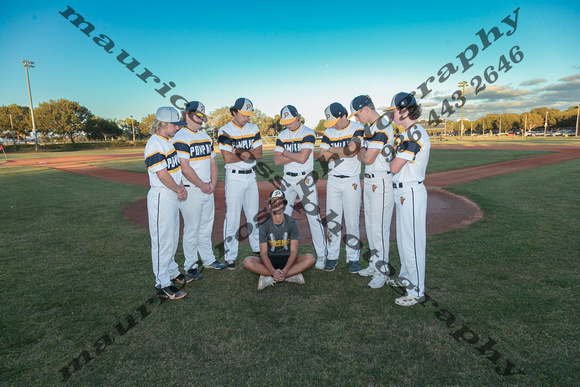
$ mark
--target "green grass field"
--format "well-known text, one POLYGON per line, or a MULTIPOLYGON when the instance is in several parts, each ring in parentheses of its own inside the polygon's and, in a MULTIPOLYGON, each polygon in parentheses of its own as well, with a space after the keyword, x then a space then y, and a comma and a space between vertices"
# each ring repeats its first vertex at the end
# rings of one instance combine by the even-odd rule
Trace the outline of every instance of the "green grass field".
MULTIPOLYGON (((0 206, 2 225, 0 232, 1 289, 0 318, 0 385, 56 385, 66 377, 70 385, 154 385, 169 384, 222 385, 545 385, 575 385, 580 378, 578 318, 580 247, 578 240, 580 159, 447 188, 480 204, 485 214, 484 219, 465 228, 427 238, 427 292, 431 299, 423 305, 404 309, 393 304, 398 291, 387 286, 374 291, 365 286, 369 279, 348 273, 343 250, 338 268, 332 274, 311 269, 305 273, 306 285, 282 284, 257 292, 257 276, 245 271, 205 271, 203 280, 186 285, 187 298, 163 303, 152 298, 154 281, 151 268, 149 232, 122 218, 122 208, 146 195, 147 189, 48 169, 0 166, 0 206)), ((432 153, 432 165, 445 169, 465 166, 464 155, 447 150, 432 153)), ((500 154, 477 155, 478 163, 498 161, 500 154)), ((391 264, 399 268, 395 242, 391 244, 391 264)), ((250 253, 249 245, 241 245, 240 257, 250 253)), ((183 253, 179 247, 176 262, 183 264, 183 253)), ((313 252, 312 246, 301 246, 301 252, 313 252)), ((363 261, 369 258, 364 246, 363 261)))

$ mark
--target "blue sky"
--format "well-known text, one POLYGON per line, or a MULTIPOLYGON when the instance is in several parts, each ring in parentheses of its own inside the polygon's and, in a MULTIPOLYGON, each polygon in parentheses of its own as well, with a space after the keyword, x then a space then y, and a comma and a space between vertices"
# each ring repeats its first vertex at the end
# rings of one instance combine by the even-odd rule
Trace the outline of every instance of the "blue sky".
MULTIPOLYGON (((286 103, 296 106, 313 128, 322 117, 325 107, 336 101, 348 107, 352 97, 368 93, 379 107, 388 106, 393 95, 400 91, 412 91, 447 65, 458 70, 443 81, 430 83, 431 93, 420 100, 424 108, 424 119, 432 108, 440 115, 444 99, 450 100, 460 81, 475 82, 474 77, 480 76, 487 87, 475 97, 472 85, 466 91, 465 117, 475 119, 489 113, 522 112, 542 106, 562 109, 580 103, 580 6, 577 1, 531 1, 527 2, 489 1, 480 6, 459 2, 414 2, 394 4, 386 1, 342 2, 295 1, 291 2, 139 2, 132 5, 118 1, 10 2, 0 4, 0 105, 17 104, 29 106, 23 59, 35 62, 30 77, 34 106, 43 101, 62 98, 77 101, 99 116, 119 119, 131 116, 138 120, 164 105, 171 105, 170 97, 174 95, 203 102, 208 111, 232 105, 239 96, 248 98, 267 115, 275 116, 286 103), (71 7, 96 27, 89 38, 60 14, 71 7), (491 65, 497 71, 502 54, 510 62, 511 70, 500 72, 492 85, 484 80, 484 71, 491 65), (484 50, 477 32, 483 29, 488 33, 494 26, 503 34, 484 50), (133 73, 116 60, 122 48, 140 63, 133 73), (478 51, 465 73, 458 57, 471 45, 477 45, 478 51), (92 40, 101 34, 114 44, 109 54, 92 40), (146 67, 161 80, 158 85, 151 79, 146 83, 137 77, 146 67), (524 58, 518 63, 512 63, 509 53, 517 45, 524 58), (176 84, 163 97, 155 90, 170 82, 176 84), (514 20, 519 7, 516 30, 501 21, 509 16, 514 20)), ((460 108, 447 119, 460 119, 460 108)))

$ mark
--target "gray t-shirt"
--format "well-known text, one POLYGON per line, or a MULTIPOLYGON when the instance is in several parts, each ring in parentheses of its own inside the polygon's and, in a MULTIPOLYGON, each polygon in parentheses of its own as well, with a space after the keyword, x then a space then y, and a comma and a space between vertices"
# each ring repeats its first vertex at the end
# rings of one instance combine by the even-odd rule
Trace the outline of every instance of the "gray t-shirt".
POLYGON ((291 217, 285 214, 284 215, 284 222, 280 225, 275 225, 271 217, 259 225, 259 243, 268 243, 268 257, 288 257, 290 254, 290 244, 291 240, 299 240, 299 228, 297 222, 291 217))

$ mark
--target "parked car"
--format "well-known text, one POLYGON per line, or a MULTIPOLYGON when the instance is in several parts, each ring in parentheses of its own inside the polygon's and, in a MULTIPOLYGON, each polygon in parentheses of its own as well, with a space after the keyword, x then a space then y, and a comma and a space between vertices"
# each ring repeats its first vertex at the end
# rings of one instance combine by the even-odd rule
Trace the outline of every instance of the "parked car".
POLYGON ((574 130, 565 130, 563 131, 562 132, 562 136, 567 137, 576 136, 576 131, 574 130))

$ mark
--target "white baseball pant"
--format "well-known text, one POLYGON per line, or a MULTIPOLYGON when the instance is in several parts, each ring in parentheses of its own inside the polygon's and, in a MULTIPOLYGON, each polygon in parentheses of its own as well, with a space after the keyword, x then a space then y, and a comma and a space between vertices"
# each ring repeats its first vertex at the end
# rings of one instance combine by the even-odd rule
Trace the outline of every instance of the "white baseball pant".
POLYGON ((180 202, 179 206, 184 220, 183 245, 185 259, 184 270, 194 269, 198 267, 198 253, 204 265, 210 265, 216 260, 213 251, 211 238, 214 222, 215 209, 214 202, 214 193, 206 194, 202 192, 200 188, 191 183, 189 187, 186 187, 188 194, 187 199, 180 202))
POLYGON ((259 241, 258 224, 257 220, 259 207, 259 193, 255 176, 255 172, 244 174, 233 173, 231 169, 226 171, 225 187, 226 213, 224 227, 224 249, 226 261, 235 261, 237 257, 238 253, 240 234, 248 233, 248 238, 252 251, 259 251, 259 241), (240 226, 241 211, 243 208, 247 223, 247 227, 240 226))
POLYGON ((342 234, 341 229, 343 213, 344 217, 346 230, 346 262, 358 261, 360 253, 360 237, 359 228, 361 197, 361 184, 359 176, 355 176, 342 178, 331 175, 330 174, 327 181, 326 208, 327 229, 328 243, 328 260, 336 260, 339 258, 340 246, 342 234))
POLYGON ((327 253, 327 249, 326 240, 322 223, 320 217, 320 210, 318 204, 318 196, 315 181, 311 171, 305 175, 292 176, 285 174, 282 182, 281 187, 285 194, 288 202, 285 212, 287 215, 292 216, 296 197, 298 197, 305 211, 308 222, 313 243, 318 257, 326 257, 327 253))
POLYGON ((172 285, 171 280, 180 274, 175 258, 179 237, 179 211, 177 194, 168 188, 164 187, 152 187, 149 191, 147 197, 147 203, 150 237, 151 235, 151 246, 153 270, 156 281, 156 288, 160 289, 172 285))
POLYGON ((392 175, 384 171, 371 174, 372 177, 365 177, 364 182, 364 192, 363 196, 365 220, 365 226, 367 238, 371 255, 369 263, 369 267, 373 267, 381 273, 386 274, 388 267, 389 259, 390 229, 394 203, 394 190, 392 184, 392 175))
POLYGON ((408 293, 418 297, 423 297, 425 288, 424 282, 425 278, 426 250, 426 223, 427 201, 427 191, 425 187, 422 183, 412 182, 414 183, 402 183, 402 187, 397 186, 395 190, 396 219, 397 235, 397 242, 401 263, 401 270, 398 278, 406 285, 408 293))

